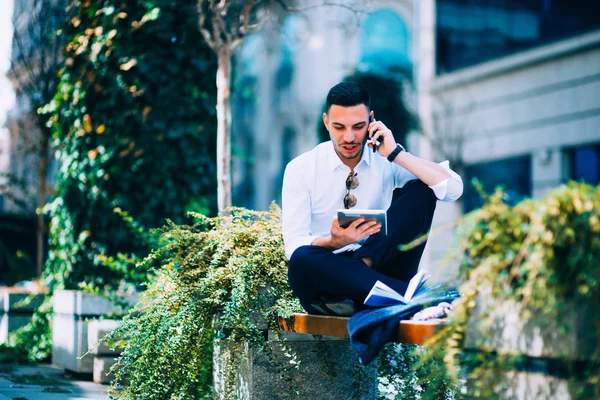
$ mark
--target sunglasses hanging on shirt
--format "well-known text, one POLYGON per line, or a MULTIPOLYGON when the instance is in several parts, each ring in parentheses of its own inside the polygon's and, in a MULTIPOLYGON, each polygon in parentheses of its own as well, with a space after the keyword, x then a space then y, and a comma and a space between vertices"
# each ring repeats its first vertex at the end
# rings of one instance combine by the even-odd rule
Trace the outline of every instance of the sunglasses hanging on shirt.
POLYGON ((359 182, 357 177, 357 173, 350 172, 346 180, 346 186, 347 192, 343 200, 344 205, 345 209, 353 208, 357 203, 357 199, 354 195, 350 194, 350 190, 355 189, 359 186, 359 182))

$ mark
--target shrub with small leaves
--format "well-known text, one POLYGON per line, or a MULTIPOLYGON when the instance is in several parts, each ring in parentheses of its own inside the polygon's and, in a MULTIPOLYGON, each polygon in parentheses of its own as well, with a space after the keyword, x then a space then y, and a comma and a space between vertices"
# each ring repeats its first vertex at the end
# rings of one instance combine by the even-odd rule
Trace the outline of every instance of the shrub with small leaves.
POLYGON ((227 390, 231 395, 236 364, 240 360, 242 348, 235 345, 245 340, 262 345, 266 343, 259 321, 275 324, 277 315, 286 316, 302 310, 287 283, 287 266, 281 233, 279 209, 275 205, 267 212, 257 212, 234 207, 214 219, 196 213, 189 213, 194 219, 193 225, 176 225, 170 221, 160 232, 167 244, 155 250, 147 257, 146 262, 160 260, 162 264, 157 280, 149 286, 142 300, 108 340, 121 337, 126 346, 114 369, 116 378, 114 384, 124 386, 121 395, 125 398, 163 399, 171 398, 184 399, 211 398, 212 376, 212 349, 215 340, 229 344, 232 350, 227 377, 227 390))
MULTIPOLYGON (((455 306, 450 323, 433 338, 421 358, 421 363, 439 352, 444 352, 444 367, 434 372, 452 377, 455 383, 469 382, 469 397, 489 398, 508 395, 513 383, 507 381, 506 371, 512 369, 519 361, 519 354, 504 353, 498 348, 491 358, 482 353, 465 352, 464 348, 468 322, 473 315, 477 318, 476 324, 468 324, 490 331, 494 323, 492 309, 505 301, 515 306, 510 310, 522 321, 542 328, 549 320, 558 331, 566 332, 569 314, 584 313, 600 304, 600 188, 573 182, 554 190, 539 200, 526 200, 511 208, 503 202, 503 192, 497 191, 483 207, 465 216, 458 233, 460 243, 458 254, 461 259, 460 274, 464 282, 460 288, 462 296, 455 306), (475 314, 477 306, 485 308, 475 314)), ((592 346, 596 349, 588 355, 588 368, 577 376, 566 376, 573 398, 600 398, 600 347, 597 341, 592 346)), ((593 332, 596 338, 600 337, 600 320, 591 317, 585 329, 593 332)), ((569 354, 561 354, 558 361, 569 365, 569 354)))

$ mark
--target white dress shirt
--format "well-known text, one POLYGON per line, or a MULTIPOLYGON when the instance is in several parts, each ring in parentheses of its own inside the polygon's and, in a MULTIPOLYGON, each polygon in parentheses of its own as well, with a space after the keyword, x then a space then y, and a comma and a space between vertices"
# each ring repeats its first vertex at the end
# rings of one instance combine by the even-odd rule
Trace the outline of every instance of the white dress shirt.
MULTIPOLYGON (((338 209, 344 208, 343 199, 347 191, 345 182, 350 170, 336 153, 330 140, 318 145, 314 149, 299 156, 288 163, 284 176, 282 192, 282 228, 286 255, 288 259, 299 246, 310 245, 316 238, 329 236, 332 221, 338 209)), ((389 161, 365 146, 360 161, 354 169, 360 186, 350 191, 357 199, 356 209, 386 209, 390 206, 394 189, 402 187, 409 181, 418 178, 400 165, 389 161)), ((440 201, 450 202, 459 198, 463 190, 463 183, 461 177, 449 168, 449 161, 444 161, 439 164, 450 173, 450 178, 430 187, 440 201)), ((359 243, 354 243, 336 251, 357 250, 364 240, 359 243)))

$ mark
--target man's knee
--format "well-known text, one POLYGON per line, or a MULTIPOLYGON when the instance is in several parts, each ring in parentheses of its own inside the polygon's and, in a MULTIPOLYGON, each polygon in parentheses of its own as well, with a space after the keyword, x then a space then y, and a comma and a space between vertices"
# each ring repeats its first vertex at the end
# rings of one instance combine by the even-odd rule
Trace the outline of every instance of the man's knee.
POLYGON ((314 262, 315 246, 309 245, 305 245, 296 249, 292 254, 288 263, 288 276, 294 275, 300 272, 305 272, 314 262))
POLYGON ((415 196, 424 201, 437 201, 435 194, 432 189, 420 180, 416 179, 408 182, 401 188, 396 188, 393 193, 393 200, 399 197, 408 195, 412 197, 415 196))
POLYGON ((293 252, 291 258, 290 256, 289 264, 294 266, 299 264, 303 264, 307 259, 308 258, 310 253, 311 253, 311 245, 305 245, 299 247, 293 252))

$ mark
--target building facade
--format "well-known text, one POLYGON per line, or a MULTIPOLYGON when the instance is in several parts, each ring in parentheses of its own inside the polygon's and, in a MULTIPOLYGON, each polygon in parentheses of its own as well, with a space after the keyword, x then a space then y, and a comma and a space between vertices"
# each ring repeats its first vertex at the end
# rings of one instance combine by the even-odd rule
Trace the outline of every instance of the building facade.
MULTIPOLYGON (((465 184, 465 192, 459 204, 439 204, 434 224, 439 227, 480 206, 481 200, 469 181, 476 177, 489 193, 498 185, 504 186, 509 202, 514 203, 526 197, 539 197, 549 190, 572 179, 598 184, 600 172, 600 4, 596 2, 553 0, 423 0, 416 3, 419 49, 417 92, 419 114, 427 141, 428 150, 434 158, 452 157, 461 168, 465 184)), ((442 257, 453 234, 451 230, 433 237, 429 244, 429 258, 435 265, 442 257)))
MULTIPOLYGON (((15 99, 13 108, 8 111, 5 125, 9 132, 8 139, 1 144, 0 151, 9 162, 5 172, 9 174, 12 182, 8 187, 9 193, 0 194, 0 213, 11 214, 33 215, 38 202, 37 197, 41 138, 40 125, 37 114, 38 108, 50 101, 54 95, 57 79, 58 64, 62 56, 62 40, 55 35, 65 18, 66 0, 14 0, 13 13, 14 31, 11 50, 11 67, 7 75, 14 89, 15 99)), ((48 184, 52 185, 57 166, 54 157, 50 154, 46 178, 48 184)))

